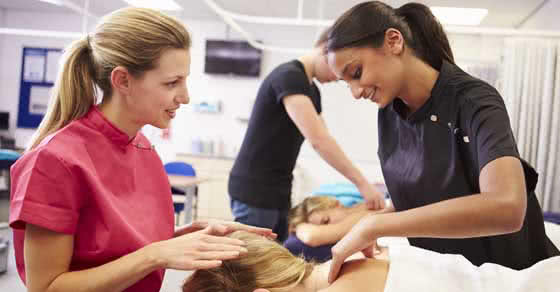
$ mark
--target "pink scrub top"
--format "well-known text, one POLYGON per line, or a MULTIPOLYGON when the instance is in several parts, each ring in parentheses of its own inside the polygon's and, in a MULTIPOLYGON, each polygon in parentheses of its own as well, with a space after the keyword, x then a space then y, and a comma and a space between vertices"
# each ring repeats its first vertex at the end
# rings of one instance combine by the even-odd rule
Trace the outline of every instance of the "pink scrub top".
MULTIPOLYGON (((38 147, 22 156, 11 168, 12 182, 9 225, 14 229, 14 244, 17 268, 21 278, 25 283, 24 246, 25 224, 30 223, 56 232, 74 235, 74 248, 69 270, 74 271, 97 267, 133 252, 151 243, 172 238, 174 229, 173 207, 169 182, 160 159, 145 136, 139 133, 130 141, 127 135, 109 122, 95 106, 85 116, 44 139, 38 147)), ((164 270, 156 270, 125 291, 159 291, 164 277, 164 270)))

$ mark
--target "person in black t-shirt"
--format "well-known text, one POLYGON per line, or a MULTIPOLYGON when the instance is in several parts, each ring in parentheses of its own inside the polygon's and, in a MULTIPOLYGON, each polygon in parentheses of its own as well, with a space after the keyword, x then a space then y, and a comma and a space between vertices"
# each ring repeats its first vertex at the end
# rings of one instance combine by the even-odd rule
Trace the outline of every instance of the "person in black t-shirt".
POLYGON ((333 247, 333 262, 329 277, 331 283, 336 277, 345 258, 361 250, 369 257, 376 238, 387 236, 407 236, 412 245, 443 253, 462 254, 474 264, 494 263, 520 270, 528 267, 541 260, 560 253, 545 234, 542 212, 534 192, 537 181, 536 171, 519 156, 504 102, 499 93, 490 85, 469 75, 456 66, 448 40, 441 25, 425 5, 409 2, 396 10, 378 0, 358 4, 339 17, 331 29, 326 46, 328 63, 338 77, 348 83, 355 98, 369 99, 379 105, 378 122, 379 147, 378 152, 385 181, 393 203, 393 212, 366 216, 341 240, 333 247))
POLYGON ((249 225, 272 228, 280 241, 286 238, 288 229, 287 216, 291 203, 292 174, 303 140, 307 139, 322 158, 357 186, 364 197, 370 209, 379 209, 385 206, 383 195, 372 186, 358 169, 349 160, 328 131, 321 117, 321 98, 319 90, 312 79, 322 83, 337 80, 327 64, 324 52, 324 46, 327 34, 325 31, 310 53, 292 61, 280 65, 267 76, 260 86, 243 142, 229 177, 228 189, 231 199, 231 209, 236 221, 249 225))

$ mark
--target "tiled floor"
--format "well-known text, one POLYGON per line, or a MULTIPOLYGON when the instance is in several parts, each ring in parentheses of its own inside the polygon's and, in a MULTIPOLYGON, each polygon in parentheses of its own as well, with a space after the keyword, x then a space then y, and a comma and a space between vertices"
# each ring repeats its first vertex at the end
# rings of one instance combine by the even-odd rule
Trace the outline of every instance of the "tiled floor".
MULTIPOLYGON (((0 292, 25 292, 26 289, 19 277, 17 271, 15 264, 14 250, 12 244, 12 233, 10 229, 0 227, 0 238, 8 238, 10 241, 7 272, 0 275, 0 292)), ((182 290, 180 288, 183 281, 189 273, 188 272, 180 271, 168 270, 165 276, 163 286, 160 292, 178 292, 182 290)), ((4 194, 0 193, 0 222, 6 222, 8 218, 8 198, 4 194)))

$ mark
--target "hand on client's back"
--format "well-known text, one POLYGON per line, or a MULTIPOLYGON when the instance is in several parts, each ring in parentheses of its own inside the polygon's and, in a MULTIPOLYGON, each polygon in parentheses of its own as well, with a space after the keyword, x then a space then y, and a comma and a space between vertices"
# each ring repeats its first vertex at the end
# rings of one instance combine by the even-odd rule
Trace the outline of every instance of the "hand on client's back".
POLYGON ((373 210, 379 210, 385 208, 385 196, 370 183, 365 183, 362 185, 357 186, 360 192, 365 199, 365 203, 368 209, 373 210))

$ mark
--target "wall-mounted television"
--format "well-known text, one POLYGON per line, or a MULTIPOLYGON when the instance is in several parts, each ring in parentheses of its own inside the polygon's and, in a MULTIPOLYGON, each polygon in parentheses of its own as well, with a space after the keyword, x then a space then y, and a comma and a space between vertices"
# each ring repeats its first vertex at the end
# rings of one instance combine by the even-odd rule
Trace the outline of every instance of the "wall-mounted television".
POLYGON ((242 41, 218 40, 206 40, 206 50, 204 72, 210 74, 231 74, 241 76, 247 76, 258 77, 260 73, 262 50, 252 47, 248 42, 242 41))

